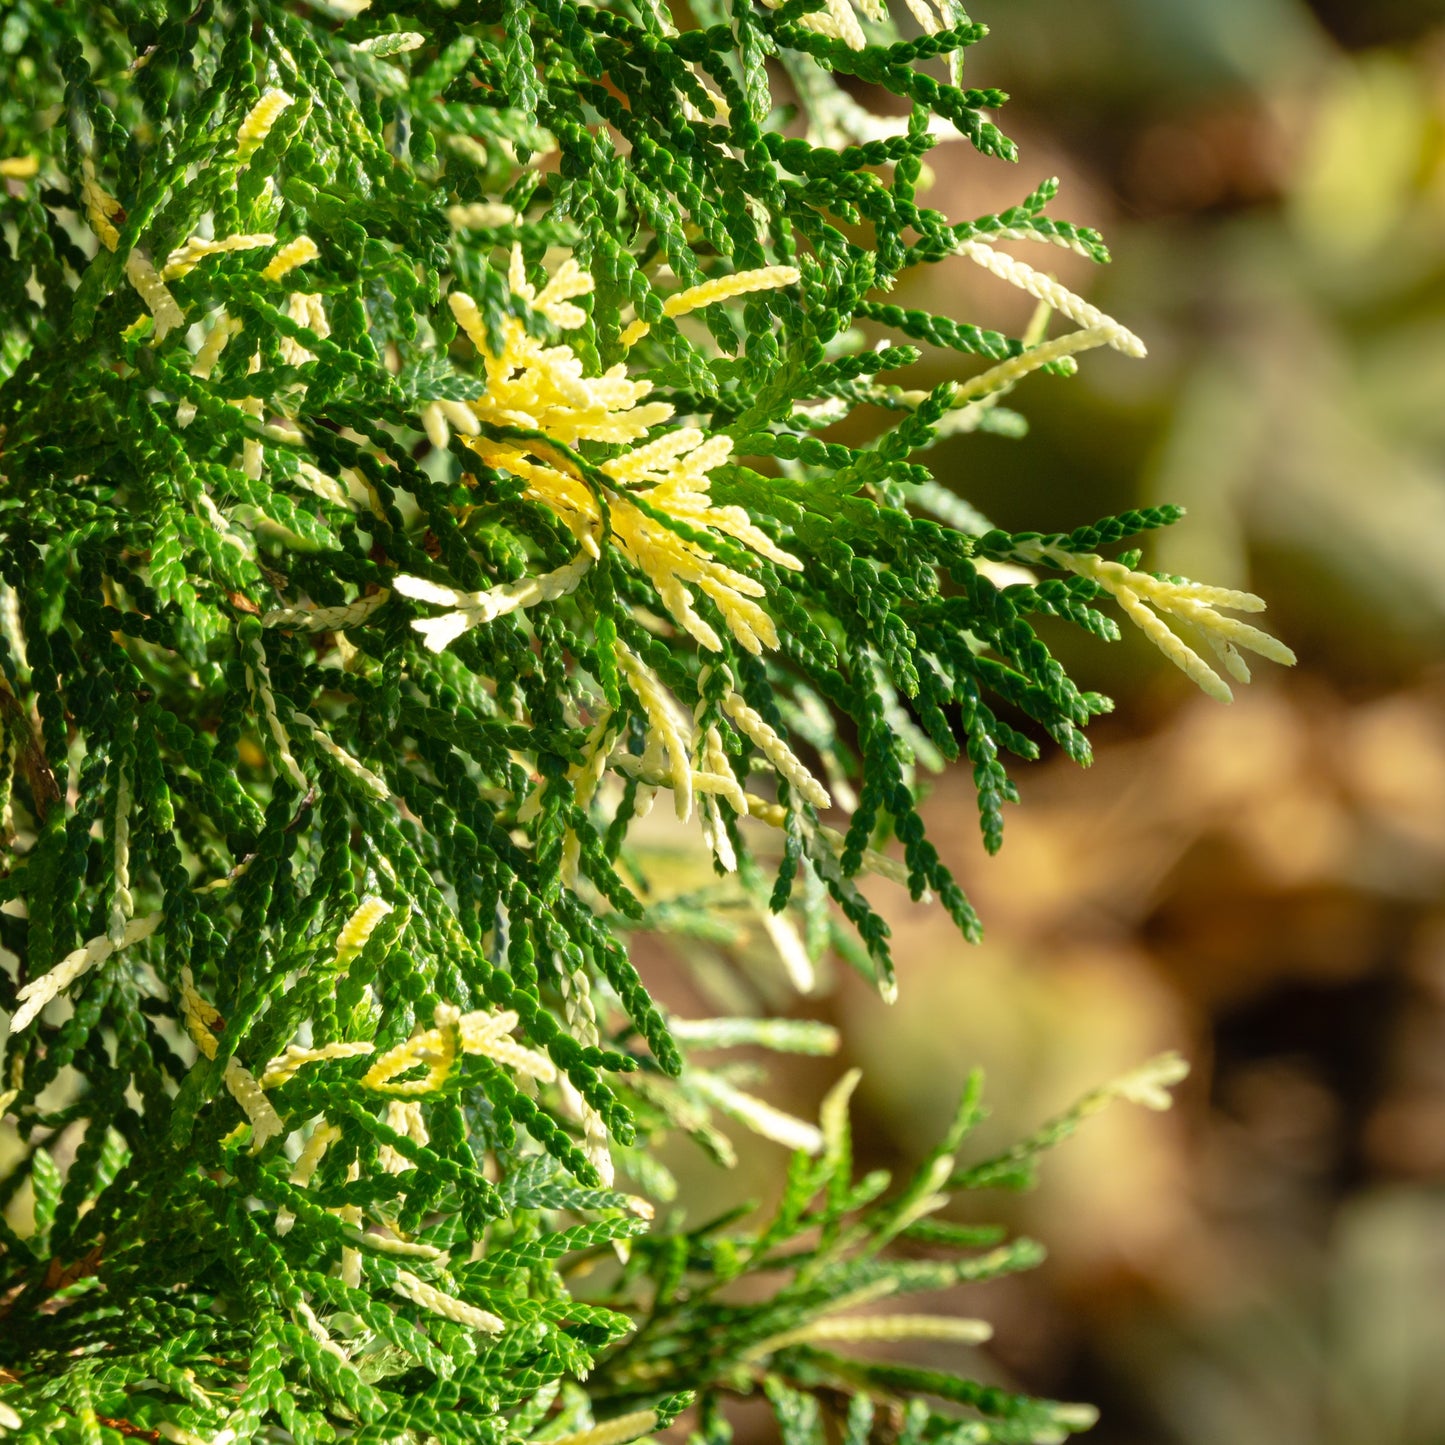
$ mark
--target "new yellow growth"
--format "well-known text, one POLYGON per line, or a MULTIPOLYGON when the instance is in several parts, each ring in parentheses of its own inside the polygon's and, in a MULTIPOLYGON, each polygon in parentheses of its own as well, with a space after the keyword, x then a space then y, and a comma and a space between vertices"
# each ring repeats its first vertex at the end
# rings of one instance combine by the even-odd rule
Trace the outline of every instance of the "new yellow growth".
MULTIPOLYGON (((890 13, 884 0, 826 0, 824 7, 798 18, 798 24, 823 36, 841 41, 852 49, 862 50, 868 42, 858 18, 858 14, 873 22, 887 21, 890 13)), ((934 34, 953 21, 944 0, 935 0, 932 6, 925 0, 905 0, 907 8, 924 33, 934 34)), ((777 9, 783 0, 763 0, 769 8, 777 9)))
POLYGON ((1026 263, 999 251, 980 241, 970 240, 959 244, 957 251, 996 276, 1023 290, 1084 328, 1098 332, 1097 344, 1104 344, 1132 357, 1141 358, 1147 353, 1144 344, 1134 333, 1077 296, 1053 278, 1038 271, 1026 263))
MULTIPOLYGON (((926 0, 904 0, 908 9, 925 33, 934 34, 951 22, 950 12, 945 8, 944 0, 938 0, 936 14, 926 0)), ((879 0, 879 7, 886 14, 886 6, 879 0)))
POLYGON ((123 208, 118 200, 112 196, 98 183, 93 162, 87 157, 81 161, 82 172, 81 197, 89 223, 104 246, 111 251, 115 251, 119 242, 119 232, 112 222, 112 218, 120 214, 123 208))
POLYGON ((321 1047, 307 1048, 293 1044, 268 1064, 261 1077, 260 1084, 263 1089, 271 1089, 288 1081, 305 1065, 329 1060, 369 1055, 374 1051, 374 1045, 364 1041, 336 1041, 321 1047))
POLYGON ((693 797, 693 774, 690 764, 691 720, 651 670, 628 650, 618 654, 622 671, 646 712, 648 723, 644 753, 640 761, 642 776, 670 775, 677 815, 685 821, 691 816, 693 797))
POLYGON ((435 1091, 444 1083, 459 1053, 482 1054, 514 1070, 548 1083, 556 1078, 556 1070, 549 1058, 519 1045, 507 1036, 518 1024, 518 1016, 509 1010, 494 1014, 482 1010, 462 1015, 453 1007, 441 1004, 435 1013, 435 1027, 418 1034, 379 1057, 364 1077, 362 1086, 396 1096, 416 1096, 435 1091), (418 1068, 426 1070, 421 1077, 403 1078, 418 1068))
POLYGON ((756 291, 776 289, 794 284, 800 279, 800 272, 792 266, 771 266, 713 278, 667 298, 663 306, 664 314, 670 317, 677 317, 701 308, 756 291))
MULTIPOLYGON (((291 320, 308 329, 321 339, 329 337, 330 329, 323 298, 317 293, 292 292, 288 298, 287 315, 291 320)), ((299 367, 315 359, 315 353, 290 336, 282 336, 280 340, 280 350, 283 361, 288 365, 299 367)))
POLYGON ((395 591, 414 599, 457 609, 441 617, 415 620, 411 626, 422 635, 429 650, 440 653, 465 631, 512 611, 555 599, 575 590, 594 559, 584 552, 567 565, 543 576, 525 578, 515 583, 503 584, 483 592, 462 593, 411 575, 400 575, 395 580, 395 591))
POLYGON ((284 245, 261 272, 262 277, 269 281, 279 280, 291 271, 317 258, 320 254, 318 246, 310 236, 300 235, 284 245))
MULTIPOLYGON (((820 23, 817 27, 820 32, 842 40, 851 48, 857 50, 863 49, 866 44, 866 37, 857 18, 853 5, 847 0, 827 0, 822 12, 815 12, 820 23)), ((861 5, 857 8, 866 14, 874 7, 861 5)))
POLYGON ((184 314, 151 262, 138 251, 132 250, 126 258, 125 269, 127 277, 154 318, 154 336, 158 343, 171 331, 185 322, 184 314))
POLYGON ((433 446, 443 450, 449 445, 452 425, 464 436, 475 435, 480 428, 480 423, 471 408, 464 403, 450 400, 441 400, 428 403, 422 408, 421 415, 424 430, 433 446))
POLYGON ((993 1337, 993 1327, 986 1321, 963 1317, 917 1314, 885 1315, 823 1318, 770 1338, 748 1350, 748 1358, 760 1358, 796 1344, 835 1342, 890 1341, 913 1339, 940 1340, 973 1345, 984 1343, 993 1337))
MULTIPOLYGON (((333 1124, 323 1119, 313 1131, 298 1157, 289 1177, 289 1182, 299 1188, 307 1188, 329 1146, 342 1138, 341 1130, 333 1124)), ((283 1207, 278 1209, 274 1226, 277 1234, 284 1236, 295 1224, 295 1214, 283 1207)))
POLYGON ((196 988, 188 965, 182 969, 180 998, 183 1019, 188 1033, 197 1047, 199 1053, 208 1059, 215 1059, 217 1051, 217 1041, 213 1026, 220 1024, 222 1015, 196 988))
MULTIPOLYGON (((756 291, 774 289, 793 284, 799 280, 800 274, 796 268, 789 266, 772 266, 713 278, 669 297, 663 304, 664 314, 674 319, 698 309, 756 291)), ((620 341, 625 348, 630 348, 649 334, 650 324, 640 319, 630 323, 621 334, 620 341)))
POLYGON ((15 1035, 28 1027, 50 1001, 66 990, 85 972, 108 959, 117 951, 150 936, 161 923, 163 916, 159 911, 142 918, 131 920, 117 941, 104 934, 93 938, 79 948, 66 955, 54 969, 20 988, 16 996, 19 1007, 11 1021, 10 1032, 15 1035))
POLYGON ((489 1333, 497 1333, 505 1328, 505 1321, 495 1315, 441 1291, 406 1270, 397 1270, 393 1287, 397 1294, 438 1315, 472 1329, 489 1333))
MULTIPOLYGON (((295 479, 316 495, 335 505, 354 510, 355 504, 348 490, 344 485, 304 459, 297 459, 295 479)), ((373 603, 373 599, 367 598, 367 603, 373 603)))
POLYGON ((208 256, 236 251, 261 248, 275 243, 276 237, 269 233, 238 234, 219 240, 193 236, 169 254, 161 272, 161 278, 168 281, 184 277, 208 256))
MULTIPOLYGON (((386 1122, 388 1127, 423 1146, 429 1143, 429 1132, 426 1128, 421 1105, 416 1100, 394 1099, 388 1105, 386 1122)), ((395 1174, 414 1168, 414 1163, 392 1145, 384 1144, 379 1152, 379 1162, 384 1172, 395 1174)))
MULTIPOLYGON (((223 307, 214 314, 213 321, 192 362, 191 371, 193 375, 205 380, 209 379, 231 338, 244 329, 239 319, 231 317, 223 307)), ((195 404, 189 401, 181 401, 177 408, 177 426, 186 428, 194 419, 196 409, 195 404)))
POLYGON ((517 220, 517 214, 512 207, 496 202, 481 202, 464 205, 454 205, 448 208, 446 214, 449 222, 455 229, 490 229, 509 225, 517 220))
POLYGON ((237 133, 236 160, 242 163, 246 163, 261 145, 284 110, 293 103, 293 98, 283 91, 273 87, 266 90, 241 123, 237 133))
POLYGON ((21 155, 19 156, 0 158, 0 178, 13 179, 27 179, 36 175, 39 167, 38 158, 33 155, 21 155))
POLYGON ((951 404, 958 407, 995 395, 1034 371, 1082 351, 1093 349, 1106 343, 1106 336, 1099 329, 1085 328, 1029 347, 1018 355, 1008 358, 956 387, 951 404))
POLYGON ((223 309, 217 313, 216 318, 195 356, 192 366, 192 374, 204 380, 209 379, 223 351, 231 338, 243 329, 243 325, 238 318, 233 318, 223 309))
MULTIPOLYGON (((453 293, 449 304, 482 359, 488 382, 484 394, 469 405, 479 424, 532 431, 572 449, 585 442, 629 448, 599 466, 610 482, 599 499, 596 476, 586 477, 572 459, 542 439, 466 437, 467 444, 490 465, 524 480, 528 497, 549 507, 577 538, 584 554, 599 556, 606 503, 614 544, 626 560, 649 578, 672 618, 705 648, 719 650, 721 639, 694 607, 697 591, 713 599, 735 639, 754 654, 777 645, 776 626, 757 600, 766 593, 759 580, 719 560, 705 543, 682 538, 629 501, 632 492, 654 509, 704 534, 710 531, 732 538, 778 565, 800 570, 801 563, 774 544, 740 507, 714 507, 709 496, 709 474, 731 455, 732 440, 685 427, 649 440, 649 431, 673 416, 671 404, 646 401, 652 383, 629 377, 621 362, 600 376, 585 376, 582 361, 568 345, 546 346, 512 317, 501 322, 501 349, 493 352, 477 303, 464 293, 453 293)), ((591 292, 594 280, 569 257, 539 293, 527 280, 518 248, 511 266, 511 288, 562 330, 577 329, 587 317, 574 300, 591 292)), ((791 268, 775 267, 695 288, 686 310, 750 290, 787 284, 797 276, 791 268)), ((416 625, 437 636, 435 622, 416 625)))
POLYGON ((642 1410, 619 1416, 585 1430, 561 1437, 554 1445, 624 1445, 643 1436, 651 1434, 658 1422, 658 1415, 652 1410, 642 1410))
MULTIPOLYGON (((476 349, 486 374, 485 391, 469 403, 431 403, 422 410, 422 423, 435 446, 447 445, 453 428, 488 465, 521 479, 528 498, 547 506, 578 540, 577 557, 552 572, 468 594, 415 575, 396 578, 395 591, 449 611, 412 622, 431 650, 440 651, 469 628, 572 591, 608 543, 651 583, 671 619, 706 650, 721 651, 723 639, 697 608, 699 595, 709 597, 735 641, 756 655, 779 644, 776 626, 760 601, 767 595, 760 579, 717 557, 725 539, 778 567, 801 571, 802 563, 776 543, 742 507, 715 505, 710 494, 710 475, 730 458, 733 440, 686 426, 651 434, 674 415, 672 405, 649 400, 651 382, 629 376, 625 363, 591 376, 570 345, 545 345, 514 318, 503 318, 495 347, 476 301, 459 291, 449 298, 453 315, 476 349), (598 445, 615 449, 587 467, 572 453, 598 445)), ((644 782, 643 810, 656 786, 671 787, 678 816, 686 821, 698 804, 708 841, 723 868, 736 866, 718 799, 745 816, 752 802, 735 776, 716 724, 700 728, 640 657, 620 646, 617 666, 645 712, 647 729, 642 756, 611 753, 617 738, 605 717, 596 725, 585 762, 572 770, 583 806, 611 764, 644 782)), ((578 301, 593 291, 593 279, 569 257, 539 290, 528 280, 519 248, 513 248, 510 288, 563 332, 580 328, 588 318, 578 301)), ((775 731, 739 697, 730 694, 724 705, 732 722, 810 804, 830 807, 829 795, 775 731)), ((795 267, 772 266, 709 280, 668 298, 663 310, 673 318, 735 297, 794 284, 800 277, 795 267)), ((444 1043, 438 1039, 420 1048, 432 1050, 425 1079, 412 1081, 420 1093, 445 1075, 444 1043)), ((580 849, 572 837, 564 841, 563 876, 575 880, 580 849)), ((539 787, 518 815, 525 823, 542 804, 539 787)), ((647 333, 640 321, 623 333, 626 345, 647 333)))
POLYGON ((308 1186, 326 1151, 332 1143, 338 1142, 342 1136, 340 1128, 324 1119, 312 1133, 298 1158, 290 1176, 291 1183, 303 1188, 308 1186))
POLYGON ((231 1057, 223 1074, 225 1085, 245 1114, 252 1127, 252 1152, 259 1151, 269 1139, 282 1133, 285 1126, 255 1078, 236 1058, 231 1057))
POLYGON ((1127 617, 1173 662, 1207 694, 1222 702, 1232 702, 1232 691, 1220 675, 1166 623, 1162 614, 1167 614, 1201 640, 1229 676, 1244 684, 1251 678, 1240 648, 1289 667, 1297 660, 1291 649, 1267 632, 1217 610, 1253 613, 1264 611, 1266 603, 1255 594, 1180 580, 1156 577, 1094 555, 1074 553, 1033 542, 1017 548, 1022 560, 1046 563, 1094 581, 1117 601, 1127 617))
POLYGON ((723 708, 741 730, 767 758, 777 771, 804 800, 819 809, 831 808, 831 798, 771 726, 735 692, 728 692, 723 701, 723 708))
MULTIPOLYGON (((956 387, 951 406, 968 409, 965 416, 974 416, 1025 376, 1049 363, 1065 362, 1077 353, 1105 345, 1135 359, 1146 355, 1145 345, 1133 332, 1069 290, 1051 276, 978 240, 969 240, 957 244, 956 252, 1040 301, 1037 340, 1031 324, 1026 349, 956 387), (1043 340, 1049 318, 1054 311, 1075 322, 1081 329, 1051 340, 1043 340)), ((900 391, 897 398, 917 406, 927 394, 920 391, 900 391)), ((969 429, 960 417, 958 429, 969 429)))
POLYGON ((360 955, 368 939, 383 919, 393 911, 392 905, 380 898, 372 896, 364 899, 339 932, 336 942, 336 952, 333 966, 338 969, 346 968, 360 955))

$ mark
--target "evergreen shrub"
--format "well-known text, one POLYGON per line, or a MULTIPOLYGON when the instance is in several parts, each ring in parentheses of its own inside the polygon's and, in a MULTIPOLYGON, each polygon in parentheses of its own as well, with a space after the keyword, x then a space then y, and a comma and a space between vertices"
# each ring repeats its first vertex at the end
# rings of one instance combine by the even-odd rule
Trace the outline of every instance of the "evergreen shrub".
POLYGON ((927 205, 926 153, 950 137, 1006 161, 1015 150, 989 117, 1005 97, 963 85, 964 56, 986 33, 954 0, 912 0, 902 30, 879 1, 617 0, 6 1, 0 115, 0 1006, 4 1011, 0 1428, 21 1439, 620 1445, 670 1426, 725 1445, 732 1396, 765 1397, 787 1445, 1057 1441, 1091 1423, 1091 1410, 1001 1390, 971 1360, 986 1324, 894 1307, 902 1297, 1033 1266, 1039 1246, 938 1212, 962 1192, 1028 1184, 1038 1154, 1112 1096, 1161 1107, 1181 1066, 1169 1057, 1097 1093, 1009 1152, 970 1163, 960 1152, 982 1112, 976 1076, 938 1149, 905 1181, 853 1170, 846 1075, 811 1122, 778 1111, 717 1049, 829 1050, 831 1030, 789 1018, 671 1018, 639 979, 630 942, 641 931, 673 938, 677 963, 718 948, 806 992, 830 951, 893 995, 888 929, 868 895, 876 876, 938 901, 970 939, 980 924, 924 831, 916 770, 966 758, 989 850, 1016 791, 1002 760, 1050 744, 1087 763, 1083 727, 1109 703, 1068 678, 1032 625, 1043 614, 1113 639, 1112 603, 1212 694, 1247 676, 1240 649, 1290 662, 1286 648, 1235 616, 1264 604, 1099 554, 1178 515, 1156 507, 1054 535, 994 529, 927 468, 940 437, 1022 426, 1001 402, 1032 371, 1068 374, 1092 346, 1143 355, 1138 338, 1004 246, 1107 257, 1098 235, 1049 216, 1052 181, 1001 213, 955 220, 927 205), (794 1150, 782 1199, 769 1213, 681 1219, 656 1144, 678 1130, 726 1164, 729 1120, 794 1150), (897 278, 959 255, 1038 300, 1020 337, 889 301, 897 278), (636 828, 661 793, 714 867, 706 886, 668 888, 636 828), (882 1362, 865 1343, 913 1337, 957 1342, 956 1372, 882 1362), (908 385, 922 346, 958 354, 959 382, 908 385))

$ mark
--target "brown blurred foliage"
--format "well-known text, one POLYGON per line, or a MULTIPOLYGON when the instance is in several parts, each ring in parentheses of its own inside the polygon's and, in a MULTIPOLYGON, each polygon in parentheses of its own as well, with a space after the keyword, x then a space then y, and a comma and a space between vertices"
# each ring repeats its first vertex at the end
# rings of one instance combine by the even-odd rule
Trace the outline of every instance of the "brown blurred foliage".
MULTIPOLYGON (((1438 1180, 1445 1147, 1445 674, 1365 704, 1345 704, 1316 682, 1252 693, 1228 710, 1192 701, 1150 733, 1109 743, 1089 773, 1049 765, 1028 781, 1002 855, 986 860, 972 835, 971 801, 961 780, 944 782, 931 802, 933 829, 990 924, 989 939, 967 955, 935 913, 905 905, 893 913, 907 978, 899 1004, 885 1013, 861 986, 843 989, 844 1034, 864 1066, 869 1140, 884 1159, 920 1155, 942 1124, 965 1065, 980 1061, 988 1069, 996 1142, 1004 1143, 1077 1094, 1165 1046, 1181 1047, 1197 1071, 1170 1117, 1115 1110, 1045 1166, 1044 1186, 1019 1207, 1015 1222, 1047 1241, 1053 1260, 1043 1274, 988 1291, 1014 1294, 998 1336, 1000 1357, 1033 1387, 1120 1397, 1101 1438, 1222 1438, 1181 1429, 1162 1377, 1199 1356, 1225 1370, 1237 1332, 1323 1286, 1351 1201, 1372 1200, 1381 1186, 1438 1180), (1114 1434, 1132 1418, 1179 1430, 1176 1436, 1114 1434), (1178 1360, 1158 1345, 1177 1334, 1178 1360)), ((1315 1398, 1323 1382, 1304 1376, 1267 1381, 1270 1388, 1315 1398)), ((1258 1439, 1335 1439, 1333 1435, 1261 1433, 1258 1439)), ((998 1310, 997 1299, 970 1298, 968 1309, 998 1310)), ((1257 1385, 1244 1377, 1236 1388, 1246 1403, 1257 1385)))

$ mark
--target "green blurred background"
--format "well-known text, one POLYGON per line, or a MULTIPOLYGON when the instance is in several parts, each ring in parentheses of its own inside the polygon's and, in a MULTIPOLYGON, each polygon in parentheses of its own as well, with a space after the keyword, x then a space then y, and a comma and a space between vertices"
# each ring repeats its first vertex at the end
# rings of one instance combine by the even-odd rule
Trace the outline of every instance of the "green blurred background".
MULTIPOLYGON (((1117 259, 1103 272, 1065 253, 1011 244, 1146 337, 1148 362, 1092 353, 1073 380, 1033 377, 1009 399, 1033 424, 1027 440, 965 436, 932 453, 936 474, 1001 526, 1060 530, 1144 501, 1185 503, 1186 522, 1150 540, 1145 565, 1266 594, 1269 625, 1301 654, 1292 674, 1265 665, 1230 709, 1208 702, 1137 637, 1113 647, 1050 632, 1073 675, 1120 703, 1093 731, 1099 760, 1085 773, 1058 759, 1025 769, 1002 855, 983 857, 965 777, 940 779, 929 805, 933 832, 986 919, 987 942, 969 950, 939 913, 880 896, 897 932, 902 998, 890 1011, 849 975, 831 997, 794 1008, 841 1024, 849 1057, 782 1077, 784 1099, 806 1115, 844 1062, 866 1069, 856 1108, 863 1164, 904 1165, 937 1137, 970 1064, 986 1066, 994 1111, 984 1143, 1010 1141, 1085 1090, 1168 1046, 1185 1051, 1195 1069, 1169 1116, 1116 1107, 1047 1162, 1039 1191, 996 1208, 1050 1246, 1043 1270, 939 1302, 997 1322, 977 1369, 998 1381, 1103 1406, 1098 1445, 1436 1445, 1445 1440, 1445 395, 1445 3, 1333 0, 980 0, 969 12, 995 29, 968 57, 968 81, 1014 93, 1000 121, 1022 148, 1016 169, 941 145, 928 201, 957 219, 1003 208, 1053 172, 1065 182, 1054 212, 1103 229, 1117 259)), ((904 290, 903 301, 1017 331, 1032 304, 960 258, 904 290)), ((735 1197, 767 1194, 782 1151, 753 1145, 729 1186, 735 1197)), ((712 1209, 721 1200, 716 1177, 679 1159, 712 1209)), ((941 354, 920 384, 951 374, 941 354)))

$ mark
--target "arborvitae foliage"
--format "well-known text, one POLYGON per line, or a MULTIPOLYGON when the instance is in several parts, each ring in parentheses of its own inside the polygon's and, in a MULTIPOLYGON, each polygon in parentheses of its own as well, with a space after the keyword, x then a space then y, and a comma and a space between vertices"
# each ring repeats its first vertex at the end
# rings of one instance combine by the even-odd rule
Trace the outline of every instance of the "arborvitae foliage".
MULTIPOLYGON (((998 532, 935 481, 920 457, 941 434, 1019 425, 997 402, 1030 370, 1066 373, 1091 345, 1143 354, 1132 334, 996 244, 1039 241, 1104 260, 1098 236, 1046 216, 1052 182, 1001 214, 952 220, 925 205, 924 154, 950 136, 1006 160, 1014 150, 987 115, 1004 97, 961 87, 964 53, 985 35, 952 0, 912 0, 908 39, 875 2, 698 0, 672 14, 654 0, 353 0, 346 4, 8 0, 0 24, 0 222, 1 1004, 10 1017, 0 1096, 16 1131, 4 1196, 0 1424, 43 1439, 627 1441, 696 1403, 697 1440, 722 1445, 728 1392, 765 1391, 789 1445, 812 1445, 830 1419, 846 1441, 1049 1441, 1088 1424, 1089 1412, 834 1349, 839 1341, 916 1336, 979 1341, 979 1323, 850 1307, 1033 1264, 1035 1245, 929 1218, 958 1190, 1020 1183, 1076 1113, 1004 1157, 966 1168, 954 1155, 978 1113, 976 1082, 940 1150, 902 1189, 851 1172, 844 1080, 815 1126, 779 1113, 689 1052, 738 1042, 817 1050, 831 1042, 817 1026, 666 1019, 629 960, 630 930, 722 937, 747 908, 799 985, 831 944, 890 995, 889 933, 858 880, 878 873, 939 899, 970 938, 979 925, 919 821, 914 764, 967 757, 990 849, 1014 790, 1001 760, 1049 739, 1083 763, 1083 726, 1108 703, 1067 678, 1029 622, 1047 613, 1111 638, 1105 593, 1205 687, 1229 695, 1196 646, 1243 678, 1239 645, 1288 661, 1280 644, 1215 609, 1257 610, 1258 599, 1100 560, 1097 549, 1175 520, 1169 509, 1130 513, 1063 536, 998 532), (649 1224, 670 1183, 647 1149, 672 1126, 726 1158, 725 1115, 798 1150, 773 1217, 649 1224), (1020 338, 890 303, 895 277, 959 253, 1040 301, 1020 338), (659 790, 702 830, 717 889, 665 898, 629 839, 659 790), (959 384, 909 389, 917 342, 961 353, 959 384), (854 448, 819 434, 857 409, 877 419, 872 444, 854 448)), ((1170 1063, 1115 1090, 1158 1105, 1170 1063)))

